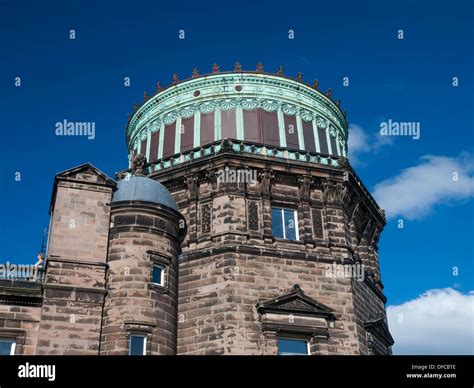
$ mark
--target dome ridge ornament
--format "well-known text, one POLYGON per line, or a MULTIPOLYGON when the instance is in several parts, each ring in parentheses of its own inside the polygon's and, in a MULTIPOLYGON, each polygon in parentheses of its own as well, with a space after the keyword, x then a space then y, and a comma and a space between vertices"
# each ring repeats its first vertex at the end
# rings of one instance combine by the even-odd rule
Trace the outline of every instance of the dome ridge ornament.
POLYGON ((242 71, 242 67, 239 61, 237 61, 234 66, 234 72, 240 72, 242 71))

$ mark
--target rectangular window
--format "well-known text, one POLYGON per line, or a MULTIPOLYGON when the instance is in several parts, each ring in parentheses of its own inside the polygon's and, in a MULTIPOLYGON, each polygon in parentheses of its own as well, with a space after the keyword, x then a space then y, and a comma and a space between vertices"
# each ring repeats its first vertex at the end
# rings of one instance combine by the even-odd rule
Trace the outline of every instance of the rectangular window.
POLYGON ((324 129, 318 128, 318 139, 319 137, 320 150, 322 154, 328 154, 329 152, 327 141, 326 132, 324 129))
POLYGON ((212 112, 208 113, 201 113, 200 130, 200 140, 202 145, 209 143, 214 141, 214 114, 215 113, 212 112))
POLYGON ((309 355, 309 347, 308 341, 299 339, 278 338, 278 355, 309 355))
POLYGON ((176 121, 175 123, 166 125, 164 129, 164 135, 163 154, 163 158, 166 158, 171 156, 174 155, 175 147, 175 139, 176 121))
POLYGON ((145 156, 146 156, 147 139, 143 139, 145 140, 142 140, 140 148, 140 153, 145 156))
POLYGON ((230 110, 226 110, 228 111, 222 110, 221 113, 221 135, 222 139, 228 138, 231 139, 235 139, 236 137, 236 111, 237 110, 234 109, 230 110))
POLYGON ((157 284, 161 286, 164 286, 165 268, 165 267, 159 265, 155 265, 153 266, 152 275, 152 283, 157 284))
POLYGON ((194 116, 188 118, 182 118, 180 131, 181 133, 181 154, 193 148, 194 146, 194 116))
POLYGON ((332 136, 330 136, 330 141, 332 150, 332 154, 337 155, 337 149, 336 138, 332 136))
POLYGON ((264 110, 261 113, 263 139, 265 145, 275 146, 279 147, 280 145, 278 118, 277 112, 268 112, 264 110))
POLYGON ((155 133, 152 133, 151 138, 149 161, 152 162, 158 159, 158 151, 159 141, 160 131, 156 131, 155 133))
POLYGON ((292 116, 284 114, 284 119, 285 129, 287 148, 297 150, 299 149, 299 144, 298 133, 297 129, 296 116, 292 116))
POLYGON ((142 335, 130 335, 129 354, 130 355, 146 355, 146 336, 142 335))
POLYGON ((313 130, 313 126, 312 122, 307 122, 303 120, 302 121, 303 133, 304 137, 304 141, 306 150, 310 152, 315 152, 316 150, 314 136, 313 130))
POLYGON ((13 355, 15 354, 15 350, 16 344, 15 340, 9 339, 0 339, 0 355, 13 355))
POLYGON ((296 210, 292 209, 288 209, 282 208, 272 207, 272 232, 273 236, 294 241, 299 240, 297 220, 297 214, 296 210))
POLYGON ((261 117, 261 110, 243 110, 243 116, 244 128, 245 140, 258 143, 262 142, 261 117))

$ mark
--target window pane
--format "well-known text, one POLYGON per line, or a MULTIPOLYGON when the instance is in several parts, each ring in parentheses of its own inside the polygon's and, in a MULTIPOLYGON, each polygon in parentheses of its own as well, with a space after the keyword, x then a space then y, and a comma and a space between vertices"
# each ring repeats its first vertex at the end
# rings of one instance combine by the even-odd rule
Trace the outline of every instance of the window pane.
POLYGON ((284 209, 285 232, 286 239, 293 240, 297 240, 297 226, 295 216, 295 211, 292 209, 284 209))
POLYGON ((214 140, 214 112, 210 112, 212 113, 201 113, 200 132, 200 137, 201 145, 215 141, 214 140))
POLYGON ((171 156, 174 155, 175 145, 175 137, 176 121, 175 123, 169 124, 165 126, 164 133, 163 155, 163 159, 171 156))
POLYGON ((158 266, 154 266, 153 268, 152 277, 152 282, 158 284, 162 285, 163 272, 163 268, 158 266))
POLYGON ((263 137, 263 141, 265 145, 275 146, 279 147, 280 145, 279 131, 278 122, 278 117, 277 112, 268 112, 262 109, 261 114, 262 125, 263 137))
POLYGON ((330 141, 332 149, 332 154, 337 155, 337 148, 336 141, 335 137, 331 136, 330 137, 330 141))
POLYGON ((252 142, 262 143, 261 127, 260 118, 261 113, 260 110, 243 110, 244 131, 245 139, 252 142))
POLYGON ((143 139, 145 140, 142 140, 140 148, 140 152, 142 155, 146 155, 147 139, 143 139))
POLYGON ((130 335, 130 355, 143 355, 144 353, 144 347, 145 337, 141 336, 132 335, 131 337, 130 335))
POLYGON ((180 130, 181 134, 181 151, 179 151, 183 153, 193 148, 194 146, 194 116, 193 116, 189 118, 183 118, 181 122, 181 126, 180 130))
POLYGON ((321 153, 326 154, 329 152, 328 147, 327 141, 326 132, 324 129, 318 128, 318 134, 320 146, 320 149, 321 153))
POLYGON ((155 133, 152 133, 151 137, 150 154, 149 161, 151 162, 157 160, 158 156, 158 151, 159 141, 160 131, 156 131, 155 133))
POLYGON ((291 116, 284 114, 284 121, 286 138, 287 148, 292 149, 298 150, 299 148, 299 142, 297 129, 296 116, 291 116))
POLYGON ((222 139, 228 138, 233 139, 237 138, 236 137, 236 113, 235 109, 230 110, 226 111, 221 111, 221 135, 222 139))
POLYGON ((13 347, 14 342, 13 340, 0 340, 0 355, 11 355, 12 345, 13 347))
POLYGON ((308 355, 307 341, 303 340, 288 339, 278 338, 278 355, 308 355))
POLYGON ((284 238, 283 229, 282 209, 278 208, 272 208, 272 233, 274 237, 277 237, 284 238))
POLYGON ((313 126, 312 122, 307 122, 303 120, 302 125, 303 123, 303 130, 305 146, 306 150, 310 151, 311 152, 316 152, 315 143, 313 130, 313 126))

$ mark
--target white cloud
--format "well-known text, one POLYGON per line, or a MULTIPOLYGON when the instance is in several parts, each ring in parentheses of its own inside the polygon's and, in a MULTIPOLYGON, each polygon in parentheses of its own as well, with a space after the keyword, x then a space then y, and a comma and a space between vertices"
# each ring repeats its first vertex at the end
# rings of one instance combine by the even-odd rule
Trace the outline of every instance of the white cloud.
POLYGON ((354 166, 363 164, 361 161, 361 154, 368 153, 377 153, 382 146, 392 144, 394 140, 390 137, 381 135, 379 131, 375 133, 368 133, 361 127, 357 125, 351 124, 349 128, 349 138, 348 143, 349 155, 348 155, 352 165, 354 166))
POLYGON ((453 204, 460 201, 464 201, 474 196, 474 157, 467 153, 463 153, 459 156, 454 158, 443 156, 426 155, 421 158, 421 162, 417 165, 403 170, 397 175, 381 182, 375 186, 373 194, 378 203, 385 209, 388 218, 399 216, 412 220, 422 218, 429 214, 435 205, 442 204, 453 204))
POLYGON ((474 318, 473 314, 474 304, 474 291, 463 294, 451 288, 430 290, 415 299, 396 306, 387 306, 387 314, 390 331, 395 341, 393 349, 394 354, 414 354, 418 355, 433 354, 445 355, 462 354, 474 354, 474 318), (403 321, 399 322, 402 317, 403 321))

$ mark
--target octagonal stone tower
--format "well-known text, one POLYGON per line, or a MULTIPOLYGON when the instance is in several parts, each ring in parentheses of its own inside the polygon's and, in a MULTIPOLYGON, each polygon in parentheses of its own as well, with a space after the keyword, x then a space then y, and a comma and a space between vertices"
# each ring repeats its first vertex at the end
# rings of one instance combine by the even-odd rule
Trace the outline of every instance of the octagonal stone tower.
POLYGON ((145 93, 143 103, 128 120, 127 135, 130 163, 138 153, 145 155, 150 162, 145 166, 148 176, 162 183, 170 191, 189 227, 179 259, 179 293, 178 354, 284 354, 287 347, 311 354, 391 354, 392 339, 386 323, 385 302, 379 267, 377 242, 385 223, 384 214, 350 165, 347 156, 348 123, 339 103, 332 98, 332 92, 321 93, 316 80, 311 86, 303 82, 301 73, 294 79, 284 76, 281 68, 274 74, 266 73, 260 63, 255 71, 244 71, 237 62, 233 72, 221 72, 216 64, 211 74, 201 76, 195 69, 192 78, 182 81, 174 74, 172 84, 164 90, 159 84, 153 97, 145 93))

